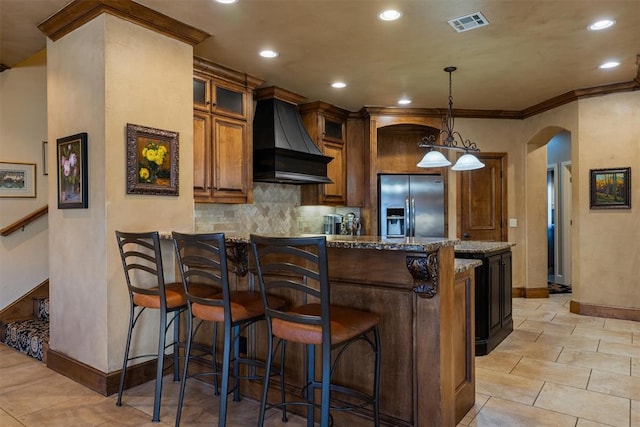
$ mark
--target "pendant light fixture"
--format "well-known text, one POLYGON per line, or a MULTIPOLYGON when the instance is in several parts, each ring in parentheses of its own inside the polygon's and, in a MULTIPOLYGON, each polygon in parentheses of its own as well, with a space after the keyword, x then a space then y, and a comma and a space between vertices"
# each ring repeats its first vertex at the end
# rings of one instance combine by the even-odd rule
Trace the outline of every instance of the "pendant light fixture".
POLYGON ((451 165, 451 162, 438 150, 442 149, 447 150, 464 152, 466 154, 462 155, 451 169, 455 171, 466 171, 479 169, 485 166, 476 156, 470 153, 481 151, 477 147, 476 143, 466 140, 457 132, 453 130, 454 126, 452 87, 452 81, 451 74, 458 68, 450 66, 443 70, 449 74, 449 91, 448 108, 446 116, 443 120, 443 129, 436 135, 424 136, 418 146, 422 148, 430 149, 416 166, 423 168, 445 167, 451 165))

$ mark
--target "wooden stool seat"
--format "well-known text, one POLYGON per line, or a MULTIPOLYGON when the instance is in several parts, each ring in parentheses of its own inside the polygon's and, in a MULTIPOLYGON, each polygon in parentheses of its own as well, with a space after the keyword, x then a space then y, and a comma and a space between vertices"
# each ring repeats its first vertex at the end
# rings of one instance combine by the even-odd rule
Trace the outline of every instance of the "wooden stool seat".
MULTIPOLYGON (((378 318, 371 313, 346 307, 335 305, 330 305, 330 314, 331 345, 336 345, 352 339, 370 330, 378 324, 378 318)), ((274 318, 272 322, 272 327, 273 335, 277 337, 285 340, 307 344, 322 344, 322 329, 321 325, 314 325, 291 322, 281 319, 274 318)), ((319 317, 321 314, 321 304, 307 304, 301 306, 295 307, 287 311, 288 313, 319 317)))
MULTIPOLYGON (((181 282, 174 282, 176 283, 165 284, 166 304, 167 308, 186 307, 187 300, 184 288, 181 282)), ((143 307, 157 309, 161 307, 160 297, 158 287, 152 287, 147 290, 158 294, 145 294, 137 292, 133 292, 133 302, 137 305, 143 307)), ((193 289, 193 293, 203 297, 209 297, 211 293, 210 287, 206 286, 201 286, 203 287, 193 289)))
MULTIPOLYGON (((230 306, 232 318, 236 321, 246 320, 264 315, 264 306, 261 294, 259 292, 243 291, 230 291, 230 306)), ((224 322, 224 307, 220 306, 205 305, 194 302, 191 307, 193 316, 199 319, 216 322, 224 322)), ((269 304, 273 306, 282 307, 285 305, 284 299, 273 296, 269 296, 270 300, 269 304)), ((210 297, 210 299, 222 299, 223 295, 219 293, 210 297)))

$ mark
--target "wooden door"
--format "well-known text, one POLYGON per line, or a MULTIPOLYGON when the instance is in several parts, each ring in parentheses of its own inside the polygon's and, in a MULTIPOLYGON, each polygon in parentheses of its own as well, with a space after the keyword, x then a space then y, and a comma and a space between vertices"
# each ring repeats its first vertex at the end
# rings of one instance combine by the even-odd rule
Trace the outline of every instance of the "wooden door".
POLYGON ((222 117, 213 117, 213 160, 214 164, 213 173, 213 198, 226 202, 247 203, 247 193, 248 181, 246 171, 247 167, 246 138, 246 125, 245 121, 222 117))
POLYGON ((485 164, 484 168, 472 171, 460 172, 458 176, 458 238, 465 240, 488 241, 507 241, 507 226, 506 222, 507 212, 507 188, 506 175, 507 153, 479 153, 475 155, 485 164))
POLYGON ((194 197, 197 201, 202 198, 207 199, 211 197, 211 156, 210 152, 211 142, 211 118, 210 114, 194 111, 194 115, 193 122, 194 126, 193 141, 193 151, 194 166, 193 168, 194 180, 193 184, 194 188, 194 197))

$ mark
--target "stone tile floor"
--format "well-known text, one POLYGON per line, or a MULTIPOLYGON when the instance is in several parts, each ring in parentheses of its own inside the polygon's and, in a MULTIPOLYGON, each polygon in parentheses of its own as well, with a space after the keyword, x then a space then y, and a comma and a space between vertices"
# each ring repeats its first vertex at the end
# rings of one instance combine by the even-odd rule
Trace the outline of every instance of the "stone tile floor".
MULTIPOLYGON (((556 294, 547 299, 514 299, 514 332, 489 355, 476 358, 477 403, 461 422, 459 426, 561 426, 584 427, 607 426, 640 426, 640 322, 626 321, 574 315, 568 309, 571 294, 556 294)), ((115 396, 104 397, 50 370, 44 365, 1 344, 0 349, 0 426, 158 426, 174 424, 179 384, 166 377, 160 423, 151 423, 153 381, 127 391, 121 408, 115 407, 115 396)), ((213 425, 217 420, 217 398, 210 397, 211 391, 208 386, 192 381, 188 384, 182 426, 213 425)), ((254 426, 259 404, 249 398, 238 403, 230 402, 227 426, 254 426)), ((271 410, 264 425, 296 427, 306 425, 302 418, 294 416, 285 424, 280 421, 280 412, 271 410)))
POLYGON ((575 315, 569 312, 570 294, 554 294, 548 299, 529 299, 515 298, 513 302, 514 332, 488 355, 476 358, 476 405, 461 422, 459 426, 567 426, 584 427, 607 426, 640 426, 640 322, 575 315))

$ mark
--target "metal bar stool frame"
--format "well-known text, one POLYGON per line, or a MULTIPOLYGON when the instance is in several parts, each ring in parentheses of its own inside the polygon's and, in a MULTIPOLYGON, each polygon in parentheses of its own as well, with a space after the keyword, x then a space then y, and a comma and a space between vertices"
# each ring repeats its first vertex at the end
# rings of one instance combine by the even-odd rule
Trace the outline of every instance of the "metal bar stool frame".
MULTIPOLYGON (((201 356, 192 354, 194 347, 193 339, 203 322, 210 321, 214 322, 212 347, 208 352, 199 345, 197 349, 211 355, 213 371, 195 373, 190 377, 197 377, 209 375, 214 377, 215 394, 220 396, 218 426, 225 426, 227 415, 227 395, 233 393, 233 401, 240 401, 239 379, 257 380, 263 377, 255 375, 255 368, 251 368, 247 375, 240 376, 240 364, 256 367, 265 368, 264 362, 240 355, 239 337, 244 330, 254 323, 265 319, 262 296, 259 292, 243 291, 231 291, 229 285, 228 266, 224 233, 192 234, 173 232, 172 236, 179 269, 187 300, 187 335, 186 352, 176 418, 176 427, 180 424, 189 363, 191 359, 203 360, 201 356), (217 333, 219 322, 223 327, 223 339, 222 370, 218 373, 217 350, 217 333), (204 297, 191 293, 192 286, 204 285, 217 290, 204 297), (233 388, 229 389, 229 374, 234 378, 233 388), (218 392, 218 378, 222 376, 222 390, 218 392), (193 323, 194 318, 198 318, 198 323, 194 330, 193 323)), ((269 298, 269 303, 280 307, 284 305, 284 300, 277 298, 269 298)))
POLYGON ((187 308, 185 302, 172 306, 167 305, 167 288, 176 289, 176 283, 165 284, 159 235, 157 231, 137 233, 115 231, 128 290, 130 303, 129 324, 116 405, 121 406, 128 364, 130 361, 153 356, 157 357, 153 412, 152 421, 157 423, 160 418, 160 412, 165 353, 168 348, 173 348, 172 362, 174 381, 179 381, 179 340, 180 314, 187 308), (160 320, 158 344, 158 352, 154 354, 146 354, 130 357, 130 347, 134 328, 141 315, 147 308, 160 310, 160 320), (137 279, 132 278, 134 274, 145 273, 155 277, 157 286, 142 287, 137 279), (150 307, 137 304, 135 300, 141 296, 142 298, 157 299, 159 307, 150 307), (172 323, 174 327, 174 341, 166 344, 166 335, 172 323), (167 324, 167 317, 168 313, 174 313, 171 319, 167 324), (137 315, 135 308, 139 308, 137 315))
MULTIPOLYGON (((314 342, 304 337, 289 336, 290 340, 306 344, 306 383, 302 389, 304 401, 286 402, 283 394, 281 403, 270 406, 283 406, 283 421, 286 421, 286 405, 307 405, 307 423, 309 427, 314 426, 314 408, 320 407, 320 427, 327 427, 334 423, 329 410, 355 410, 372 404, 374 425, 379 426, 380 339, 377 319, 373 314, 349 308, 332 305, 330 299, 326 237, 268 237, 251 234, 250 238, 261 288, 263 295, 281 288, 303 293, 303 305, 286 311, 274 310, 265 299, 265 311, 269 336, 267 370, 270 369, 275 352, 273 344, 274 336, 281 344, 281 384, 284 384, 284 354, 287 338, 279 335, 288 335, 274 331, 274 323, 279 323, 282 332, 282 325, 291 324, 304 325, 300 332, 309 327, 321 330, 321 342, 314 342), (331 377, 340 358, 346 349, 359 339, 367 342, 375 355, 373 389, 372 395, 344 386, 331 383, 331 377), (367 319, 361 322, 358 333, 343 335, 332 340, 332 322, 346 319, 342 316, 360 316, 367 319), (342 401, 340 406, 331 406, 332 399, 331 392, 337 392, 361 400, 361 404, 342 401), (321 380, 316 380, 316 347, 321 347, 322 367, 321 380), (321 389, 321 405, 315 403, 315 389, 321 389), (306 295, 319 299, 320 304, 307 304, 306 295), (331 362, 332 349, 339 349, 335 359, 331 362), (319 290, 310 286, 309 281, 318 283, 319 290), (267 261, 272 255, 273 261, 267 261)), ((270 375, 266 372, 258 426, 262 426, 264 422, 270 375)))

